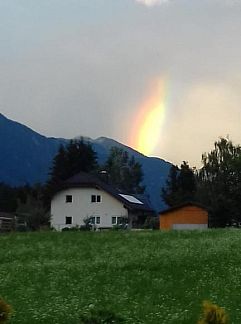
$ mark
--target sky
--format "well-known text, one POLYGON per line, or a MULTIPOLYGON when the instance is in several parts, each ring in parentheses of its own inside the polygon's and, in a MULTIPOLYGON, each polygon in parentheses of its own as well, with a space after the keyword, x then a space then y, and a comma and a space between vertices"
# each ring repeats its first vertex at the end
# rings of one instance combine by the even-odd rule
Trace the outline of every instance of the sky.
POLYGON ((236 144, 241 144, 241 0, 43 0, 39 1, 27 0, 0 0, 0 112, 9 118, 22 123, 46 136, 70 138, 82 135, 94 138, 102 136, 109 137, 134 148, 149 156, 156 156, 179 165, 185 160, 192 166, 200 166, 202 153, 210 151, 218 138, 228 136, 236 144))

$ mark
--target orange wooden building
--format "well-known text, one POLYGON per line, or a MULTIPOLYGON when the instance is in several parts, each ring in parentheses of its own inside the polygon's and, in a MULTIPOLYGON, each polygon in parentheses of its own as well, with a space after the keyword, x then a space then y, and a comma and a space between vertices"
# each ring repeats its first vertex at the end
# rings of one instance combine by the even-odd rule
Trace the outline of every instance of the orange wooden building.
POLYGON ((171 229, 204 229, 208 228, 208 213, 207 209, 199 204, 189 202, 184 204, 168 209, 160 213, 160 229, 170 230, 171 229))

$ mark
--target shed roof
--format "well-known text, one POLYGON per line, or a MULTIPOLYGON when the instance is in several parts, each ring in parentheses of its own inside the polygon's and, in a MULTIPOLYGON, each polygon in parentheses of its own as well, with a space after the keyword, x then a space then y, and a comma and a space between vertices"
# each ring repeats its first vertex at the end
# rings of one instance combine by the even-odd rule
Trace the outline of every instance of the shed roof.
POLYGON ((94 175, 88 174, 84 172, 81 172, 73 176, 68 179, 61 184, 58 191, 70 188, 94 188, 101 189, 108 193, 122 203, 123 203, 126 208, 133 210, 137 210, 149 212, 154 212, 154 211, 147 199, 141 199, 139 195, 131 194, 127 194, 118 190, 114 187, 102 181, 94 175))
POLYGON ((188 201, 183 203, 169 208, 159 212, 160 215, 166 214, 170 212, 175 211, 175 210, 183 208, 183 207, 192 206, 198 207, 207 211, 208 211, 208 208, 201 204, 197 202, 188 201))

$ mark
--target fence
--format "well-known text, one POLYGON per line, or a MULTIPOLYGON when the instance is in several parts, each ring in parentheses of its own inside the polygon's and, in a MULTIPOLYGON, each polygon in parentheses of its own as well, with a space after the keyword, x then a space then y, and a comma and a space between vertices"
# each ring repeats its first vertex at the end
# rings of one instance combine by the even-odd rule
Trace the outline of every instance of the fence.
POLYGON ((0 232, 8 232, 14 229, 15 225, 14 223, 15 223, 13 218, 4 217, 0 217, 0 232))

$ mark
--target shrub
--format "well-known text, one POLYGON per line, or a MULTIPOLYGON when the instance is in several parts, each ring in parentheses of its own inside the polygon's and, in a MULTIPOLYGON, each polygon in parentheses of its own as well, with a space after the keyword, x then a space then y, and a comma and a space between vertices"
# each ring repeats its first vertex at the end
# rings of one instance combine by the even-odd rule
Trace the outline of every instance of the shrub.
POLYGON ((70 227, 64 227, 64 229, 63 227, 61 231, 63 232, 71 230, 68 228, 70 227))
POLYGON ((158 216, 148 216, 145 221, 143 225, 143 229, 153 229, 158 230, 160 229, 159 218, 158 216))
POLYGON ((119 225, 113 225, 111 229, 111 230, 116 231, 124 229, 119 225))
POLYGON ((70 226, 69 231, 75 232, 79 231, 79 227, 77 224, 76 226, 71 227, 70 226))
POLYGON ((62 231, 63 232, 68 231, 75 232, 79 231, 79 227, 77 226, 73 226, 75 227, 66 227, 62 228, 61 232, 62 231))
POLYGON ((79 230, 82 231, 90 231, 92 227, 91 225, 80 225, 79 230))
POLYGON ((8 305, 0 296, 0 324, 3 324, 7 322, 10 318, 12 311, 12 309, 10 305, 8 305))
POLYGON ((80 324, 115 324, 124 323, 124 319, 117 315, 111 311, 105 310, 99 310, 91 309, 89 313, 87 314, 82 315, 80 318, 80 324))
POLYGON ((227 324, 229 323, 229 319, 227 314, 226 314, 225 310, 217 305, 214 304, 209 301, 204 301, 203 304, 203 310, 202 317, 198 322, 198 324, 227 324))

